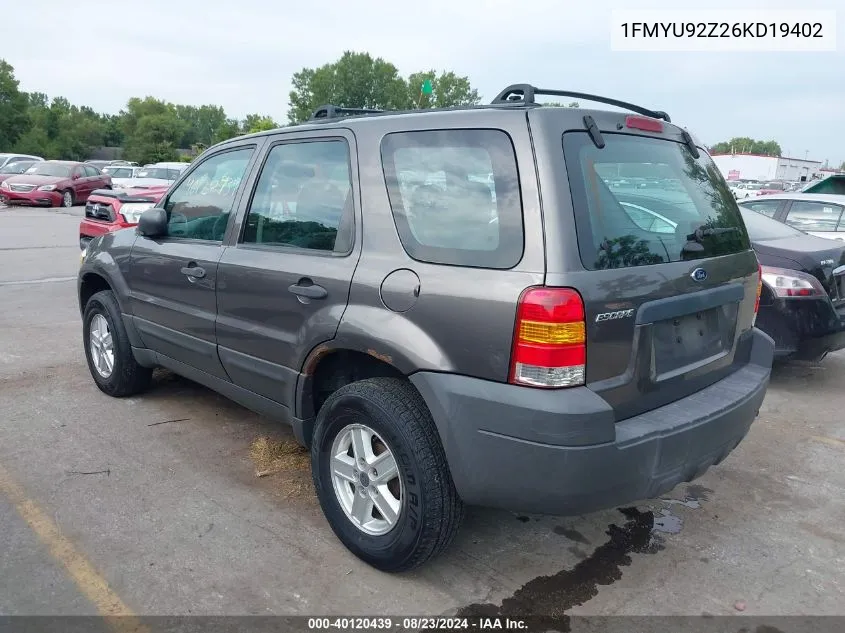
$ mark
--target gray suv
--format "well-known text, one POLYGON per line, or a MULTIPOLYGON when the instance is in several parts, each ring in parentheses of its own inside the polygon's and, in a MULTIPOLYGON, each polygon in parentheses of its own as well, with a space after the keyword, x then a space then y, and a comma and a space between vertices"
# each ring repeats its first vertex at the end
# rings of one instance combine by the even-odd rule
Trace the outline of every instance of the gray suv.
POLYGON ((663 113, 604 97, 518 85, 508 87, 488 106, 390 113, 322 106, 306 124, 231 139, 206 150, 135 227, 100 236, 83 253, 78 285, 85 349, 92 378, 102 391, 116 398, 136 394, 149 387, 153 368, 162 367, 209 387, 253 410, 291 425, 297 439, 311 450, 313 479, 324 514, 339 539, 361 559, 384 571, 409 570, 444 550, 453 539, 467 503, 525 512, 572 515, 657 496, 696 478, 726 457, 746 435, 767 392, 774 342, 754 327, 760 288, 759 267, 733 196, 704 148, 663 113), (537 94, 590 99, 625 111, 541 106, 537 94))

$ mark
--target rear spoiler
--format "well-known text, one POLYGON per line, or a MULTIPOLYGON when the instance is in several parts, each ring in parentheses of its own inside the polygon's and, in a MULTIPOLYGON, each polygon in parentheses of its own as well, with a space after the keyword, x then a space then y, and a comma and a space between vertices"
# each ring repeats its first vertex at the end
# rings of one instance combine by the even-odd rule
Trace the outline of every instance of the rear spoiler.
POLYGON ((90 194, 115 199, 121 202, 145 202, 156 203, 159 201, 150 197, 146 197, 142 195, 131 195, 124 191, 117 191, 109 189, 97 189, 90 194))

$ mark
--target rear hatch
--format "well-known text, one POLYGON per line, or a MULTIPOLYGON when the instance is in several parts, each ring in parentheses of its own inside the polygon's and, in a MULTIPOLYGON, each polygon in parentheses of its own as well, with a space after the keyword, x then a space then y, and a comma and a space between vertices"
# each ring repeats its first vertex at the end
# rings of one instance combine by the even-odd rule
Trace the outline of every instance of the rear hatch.
POLYGON ((619 421, 684 397, 718 381, 748 362, 759 275, 757 261, 732 192, 709 156, 680 128, 656 119, 611 112, 542 108, 529 111, 529 121, 538 151, 547 249, 547 286, 575 287, 583 298, 586 330, 586 385, 610 403, 619 421), (550 158, 548 165, 540 166, 546 152, 550 158))

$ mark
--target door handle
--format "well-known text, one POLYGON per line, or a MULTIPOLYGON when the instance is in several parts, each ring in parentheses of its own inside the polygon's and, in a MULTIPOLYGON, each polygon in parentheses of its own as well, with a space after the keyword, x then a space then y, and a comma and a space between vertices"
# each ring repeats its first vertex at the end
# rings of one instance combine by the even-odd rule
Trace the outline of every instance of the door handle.
POLYGON ((313 284, 312 280, 303 277, 297 284, 290 285, 288 289, 290 292, 300 297, 311 299, 322 299, 328 296, 328 292, 324 287, 313 284))
POLYGON ((199 279, 204 277, 206 273, 204 269, 196 265, 190 266, 181 267, 181 273, 191 278, 199 279))

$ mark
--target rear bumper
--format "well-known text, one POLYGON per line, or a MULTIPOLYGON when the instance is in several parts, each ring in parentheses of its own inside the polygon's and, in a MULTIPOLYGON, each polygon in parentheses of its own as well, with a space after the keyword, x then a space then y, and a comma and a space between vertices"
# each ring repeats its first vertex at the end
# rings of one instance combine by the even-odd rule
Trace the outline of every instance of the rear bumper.
POLYGON ((10 205, 39 206, 60 206, 62 199, 62 195, 54 191, 39 191, 36 189, 29 192, 16 192, 8 190, 0 190, 0 202, 10 205))
POLYGON ((801 360, 818 360, 830 352, 845 348, 845 309, 840 313, 833 306, 827 296, 819 299, 777 299, 768 305, 761 305, 757 319, 757 326, 775 340, 775 357, 801 360))
POLYGON ((659 496, 681 483, 693 480, 726 457, 746 435, 759 410, 768 386, 774 347, 770 337, 754 329, 749 363, 724 379, 688 397, 615 424, 611 406, 586 387, 555 391, 542 391, 448 374, 421 372, 410 377, 427 402, 439 431, 458 492, 468 504, 555 515, 574 515, 659 496))

